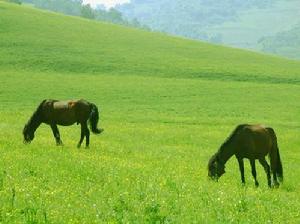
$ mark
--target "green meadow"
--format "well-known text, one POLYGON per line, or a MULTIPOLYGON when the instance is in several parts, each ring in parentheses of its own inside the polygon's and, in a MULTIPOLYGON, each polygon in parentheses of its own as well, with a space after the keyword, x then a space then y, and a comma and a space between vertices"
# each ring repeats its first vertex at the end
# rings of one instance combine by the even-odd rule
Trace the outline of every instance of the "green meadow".
POLYGON ((24 6, 18 6, 0 1, 0 223, 300 223, 300 185, 299 181, 300 159, 300 62, 262 54, 172 37, 158 33, 154 33, 47 12, 24 6), (236 126, 241 123, 261 123, 273 127, 277 134, 284 174, 284 183, 277 189, 268 189, 264 169, 257 163, 259 187, 255 187, 248 162, 246 161, 246 185, 242 187, 237 160, 233 157, 226 165, 226 173, 217 183, 207 179, 207 164, 209 159, 236 126), (91 135, 90 149, 75 148, 80 136, 80 126, 59 127, 64 146, 57 148, 50 127, 41 124, 31 145, 23 145, 22 129, 39 103, 46 98, 61 99, 73 99, 84 98, 96 104, 100 110, 100 126, 106 130, 100 136, 91 135))

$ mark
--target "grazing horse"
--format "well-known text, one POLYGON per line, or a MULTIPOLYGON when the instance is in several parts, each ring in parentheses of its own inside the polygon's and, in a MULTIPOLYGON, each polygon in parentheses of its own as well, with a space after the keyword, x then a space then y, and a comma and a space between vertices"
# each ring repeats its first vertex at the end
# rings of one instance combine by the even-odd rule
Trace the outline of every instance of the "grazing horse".
POLYGON ((243 184, 245 184, 244 169, 244 164, 243 159, 246 158, 250 160, 251 167, 253 176, 255 181, 255 185, 258 186, 259 184, 256 178, 255 160, 258 159, 260 163, 264 168, 267 175, 268 186, 271 187, 271 176, 270 167, 265 158, 266 155, 269 155, 271 165, 271 169, 273 176, 273 184, 278 187, 277 176, 281 182, 283 179, 283 170, 278 147, 276 134, 272 128, 259 125, 253 125, 243 124, 237 126, 233 132, 221 146, 217 153, 214 154, 209 161, 208 166, 208 176, 214 179, 218 180, 225 172, 225 165, 228 160, 234 155, 235 155, 238 161, 241 175, 241 180, 243 184))
POLYGON ((26 124, 23 130, 24 139, 24 143, 30 143, 34 138, 34 133, 41 123, 47 123, 51 128, 57 145, 62 145, 62 143, 57 125, 69 126, 76 123, 81 125, 81 135, 80 140, 77 146, 79 148, 85 136, 86 138, 86 147, 90 146, 89 145, 89 139, 90 133, 88 128, 87 121, 89 120, 91 131, 96 134, 100 134, 104 129, 97 129, 97 125, 99 118, 99 114, 97 106, 94 104, 82 99, 78 100, 61 101, 48 99, 42 101, 26 124))

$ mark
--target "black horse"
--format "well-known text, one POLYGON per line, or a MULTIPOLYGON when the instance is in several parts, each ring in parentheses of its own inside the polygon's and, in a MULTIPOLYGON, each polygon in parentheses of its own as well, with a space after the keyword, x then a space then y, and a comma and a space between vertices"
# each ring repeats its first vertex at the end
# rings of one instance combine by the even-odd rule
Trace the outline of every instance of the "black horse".
POLYGON ((217 153, 214 154, 209 161, 208 166, 208 176, 213 178, 217 180, 220 177, 225 173, 225 164, 231 156, 235 155, 238 161, 241 175, 241 180, 243 184, 245 183, 243 158, 246 158, 250 160, 251 167, 253 176, 255 181, 255 185, 258 186, 259 184, 256 178, 255 160, 258 159, 260 163, 264 168, 267 175, 268 186, 271 187, 271 176, 270 167, 264 157, 268 154, 270 158, 271 168, 273 176, 273 182, 275 186, 278 186, 277 177, 278 175, 279 180, 283 181, 283 170, 278 147, 276 134, 272 128, 259 125, 251 125, 243 124, 236 127, 236 128, 228 138, 221 146, 217 153))
POLYGON ((23 130, 24 139, 24 143, 30 143, 34 138, 34 133, 41 123, 45 123, 50 125, 54 136, 56 140, 56 145, 62 145, 62 143, 57 125, 69 126, 76 123, 81 125, 81 137, 79 142, 77 146, 79 148, 85 136, 86 138, 86 147, 90 146, 89 145, 89 138, 90 134, 87 123, 89 119, 91 131, 96 134, 100 134, 104 129, 97 129, 97 125, 99 118, 99 114, 97 106, 94 104, 82 99, 78 100, 61 101, 48 99, 42 101, 25 126, 23 130))

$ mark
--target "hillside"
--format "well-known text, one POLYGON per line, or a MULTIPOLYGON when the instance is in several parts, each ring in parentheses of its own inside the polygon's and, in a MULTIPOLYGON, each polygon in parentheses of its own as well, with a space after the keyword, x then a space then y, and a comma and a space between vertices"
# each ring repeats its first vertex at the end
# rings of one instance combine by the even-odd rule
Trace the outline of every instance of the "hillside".
POLYGON ((96 223, 250 223, 254 224, 269 223, 299 223, 300 191, 299 175, 300 169, 299 109, 300 75, 300 62, 194 41, 124 27, 0 2, 0 204, 0 223, 60 223, 96 223), (226 164, 226 172, 217 183, 207 178, 207 163, 236 126, 242 123, 260 123, 273 127, 277 135, 284 172, 284 181, 279 188, 269 189, 264 169, 256 162, 259 187, 255 187, 248 161, 245 160, 245 170, 246 184, 242 186, 237 162, 234 156, 226 164), (64 146, 56 146, 50 126, 43 124, 36 130, 34 139, 30 145, 23 144, 23 127, 42 100, 48 98, 65 100, 83 98, 98 106, 100 113, 98 126, 106 130, 100 135, 91 135, 89 149, 76 147, 80 137, 80 125, 58 126, 64 146))
POLYGON ((287 82, 299 83, 300 63, 240 50, 227 48, 194 41, 171 37, 161 34, 148 32, 67 16, 1 3, 1 17, 0 26, 2 31, 0 40, 1 48, 1 55, 6 55, 0 59, 1 70, 43 71, 63 73, 110 74, 122 74, 173 77, 180 77, 184 78, 193 77, 212 79, 248 80, 270 82, 282 81, 287 82))

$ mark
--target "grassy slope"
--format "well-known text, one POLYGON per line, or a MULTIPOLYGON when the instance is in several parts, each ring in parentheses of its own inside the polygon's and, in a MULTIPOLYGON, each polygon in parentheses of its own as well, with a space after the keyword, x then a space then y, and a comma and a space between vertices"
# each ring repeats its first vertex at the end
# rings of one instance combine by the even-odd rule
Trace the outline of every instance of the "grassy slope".
POLYGON ((7 4, 0 3, 0 76, 1 80, 0 91, 0 171, 0 223, 42 223, 47 221, 51 223, 147 222, 166 221, 181 223, 201 222, 206 223, 234 223, 299 222, 299 162, 299 122, 300 118, 299 83, 300 63, 282 59, 180 39, 55 14, 7 4), (248 182, 245 188, 241 187, 236 161, 230 160, 226 168, 227 172, 218 184, 206 180, 206 165, 209 157, 218 147, 238 122, 268 123, 277 131, 284 166, 285 184, 277 190, 267 190, 264 170, 258 166, 258 176, 261 186, 256 190, 247 165, 246 175, 248 182), (91 150, 77 150, 75 146, 79 136, 79 126, 60 128, 65 147, 55 147, 49 126, 41 126, 33 143, 25 147, 22 143, 21 129, 40 100, 47 97, 64 99, 84 97, 99 105, 102 111, 101 124, 106 130, 102 136, 91 136, 91 150))
POLYGON ((89 21, 82 19, 63 16, 41 11, 10 6, 15 10, 7 10, 7 5, 2 4, 1 11, 1 55, 6 55, 0 59, 1 70, 8 69, 34 71, 79 73, 96 74, 103 73, 108 74, 149 75, 175 77, 194 77, 217 78, 224 77, 234 80, 239 79, 243 80, 252 79, 265 81, 271 76, 270 82, 283 79, 287 82, 293 80, 299 83, 300 63, 261 55, 254 53, 204 44, 194 41, 183 40, 178 38, 173 38, 163 35, 141 31, 89 21))

